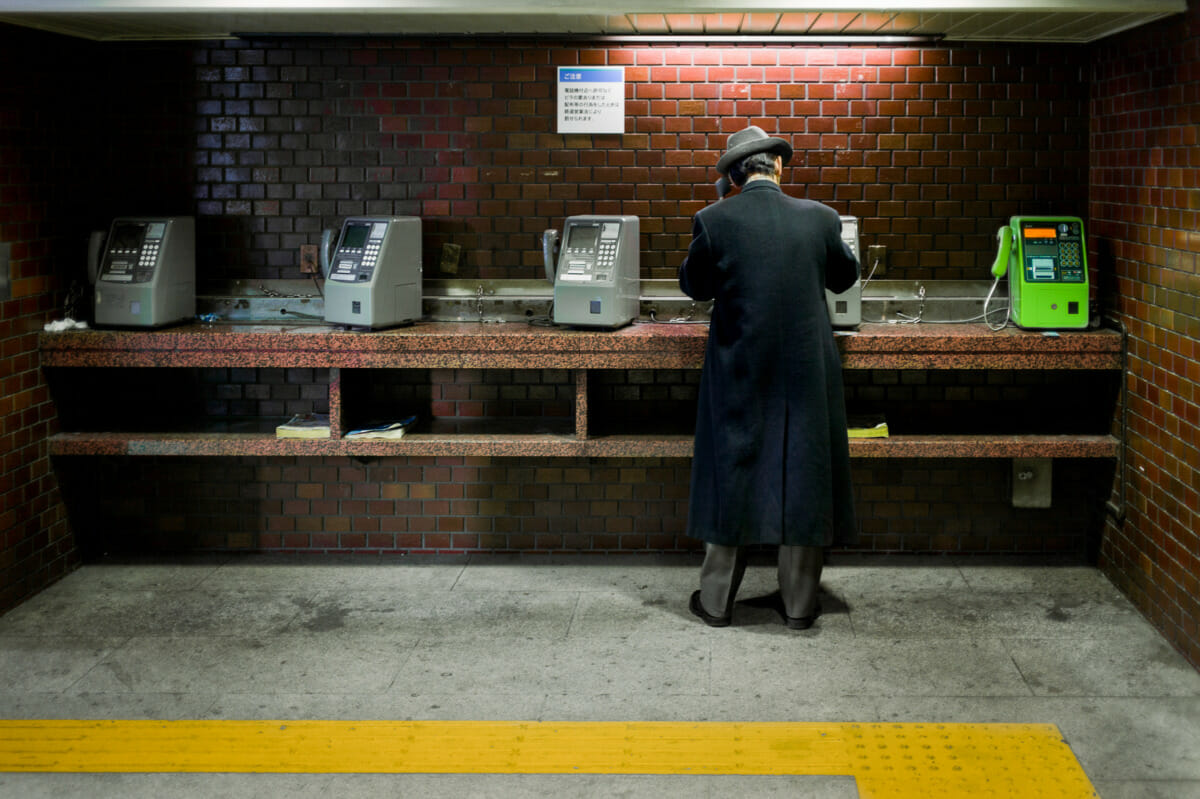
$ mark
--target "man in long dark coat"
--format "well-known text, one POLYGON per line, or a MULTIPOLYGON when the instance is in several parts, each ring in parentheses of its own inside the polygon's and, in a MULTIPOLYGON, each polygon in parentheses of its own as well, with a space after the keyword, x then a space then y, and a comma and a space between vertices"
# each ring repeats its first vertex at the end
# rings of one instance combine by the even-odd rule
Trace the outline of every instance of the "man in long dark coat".
POLYGON ((707 543, 699 590, 691 596, 690 610, 712 627, 730 624, 734 600, 745 566, 746 545, 779 544, 780 609, 789 628, 806 629, 821 612, 817 599, 824 546, 854 542, 856 536, 841 366, 826 305, 825 289, 840 293, 854 285, 860 274, 855 256, 841 238, 839 214, 821 203, 789 197, 780 188, 782 169, 793 153, 790 144, 751 126, 728 137, 728 150, 717 163, 719 194, 726 194, 730 180, 741 192, 701 210, 693 219, 693 237, 679 274, 681 289, 697 301, 715 299, 700 386, 687 533, 707 543))

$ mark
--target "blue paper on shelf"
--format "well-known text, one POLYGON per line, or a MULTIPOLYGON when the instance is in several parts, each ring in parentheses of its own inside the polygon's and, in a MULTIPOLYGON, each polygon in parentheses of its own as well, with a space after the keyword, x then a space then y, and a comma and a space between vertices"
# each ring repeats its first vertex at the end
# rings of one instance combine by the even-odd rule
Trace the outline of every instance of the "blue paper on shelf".
POLYGON ((394 439, 401 438, 404 434, 417 420, 417 416, 411 416, 399 421, 385 423, 378 425, 354 429, 347 432, 344 438, 369 439, 394 439))

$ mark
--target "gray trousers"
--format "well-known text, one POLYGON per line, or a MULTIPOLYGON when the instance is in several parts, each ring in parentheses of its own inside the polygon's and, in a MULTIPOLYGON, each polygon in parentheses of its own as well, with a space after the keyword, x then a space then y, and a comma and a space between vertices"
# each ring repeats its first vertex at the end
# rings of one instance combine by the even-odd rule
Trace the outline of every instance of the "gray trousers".
MULTIPOLYGON (((823 551, 821 547, 805 546, 780 546, 778 558, 778 582, 786 615, 795 618, 813 615, 816 606, 820 579, 823 566, 823 551)), ((731 611, 735 597, 745 572, 746 562, 744 548, 706 543, 705 556, 701 569, 700 596, 702 607, 712 615, 726 615, 731 611)))

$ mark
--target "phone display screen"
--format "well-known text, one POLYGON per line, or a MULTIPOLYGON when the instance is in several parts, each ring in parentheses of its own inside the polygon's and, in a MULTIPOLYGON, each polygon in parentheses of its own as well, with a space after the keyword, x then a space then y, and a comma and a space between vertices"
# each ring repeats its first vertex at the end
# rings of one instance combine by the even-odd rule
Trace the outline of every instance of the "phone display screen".
POLYGON ((348 224, 345 229, 341 245, 342 248, 346 248, 359 249, 364 247, 367 241, 371 228, 371 224, 348 224))
POLYGON ((138 223, 118 223, 113 226, 112 238, 109 245, 110 249, 125 252, 136 250, 141 247, 145 229, 145 225, 138 223))
POLYGON ((598 227, 593 225, 574 225, 570 229, 567 245, 568 250, 591 250, 595 248, 597 242, 598 232, 598 227))
POLYGON ((1045 242, 1053 242, 1057 240, 1057 231, 1055 227, 1037 226, 1023 226, 1023 233, 1027 241, 1040 243, 1045 242))

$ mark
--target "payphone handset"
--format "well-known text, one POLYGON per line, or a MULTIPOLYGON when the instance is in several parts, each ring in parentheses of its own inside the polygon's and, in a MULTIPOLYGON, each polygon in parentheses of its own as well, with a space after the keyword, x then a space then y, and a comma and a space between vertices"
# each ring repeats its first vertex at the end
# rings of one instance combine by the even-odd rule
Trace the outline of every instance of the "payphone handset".
POLYGON ((193 216, 177 217, 121 217, 113 220, 107 234, 94 232, 89 242, 88 265, 89 280, 94 284, 93 300, 94 321, 97 326, 128 327, 157 327, 188 320, 195 316, 195 229, 193 216))
POLYGON ((546 230, 542 238, 545 275, 554 285, 553 322, 566 325, 614 328, 628 324, 638 317, 640 298, 640 235, 639 218, 635 216, 584 215, 568 217, 564 222, 562 245, 558 245, 558 231, 546 230))
POLYGON ((990 271, 994 278, 1004 278, 1007 274, 1012 254, 1013 230, 1010 225, 1006 225, 997 230, 997 254, 990 271))
POLYGON ((415 322, 422 314, 421 220, 417 217, 352 217, 344 220, 340 231, 326 230, 323 235, 320 256, 322 273, 325 278, 324 317, 326 322, 370 329, 375 329, 415 322))
POLYGON ((1015 216, 997 232, 998 250, 990 273, 998 279, 1008 276, 1009 292, 1009 317, 1019 327, 1031 329, 1083 329, 1089 325, 1089 292, 1086 245, 1082 220, 1077 217, 1037 216, 1015 216))

